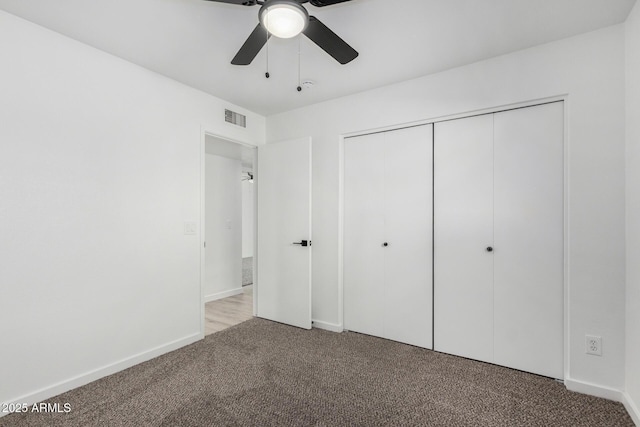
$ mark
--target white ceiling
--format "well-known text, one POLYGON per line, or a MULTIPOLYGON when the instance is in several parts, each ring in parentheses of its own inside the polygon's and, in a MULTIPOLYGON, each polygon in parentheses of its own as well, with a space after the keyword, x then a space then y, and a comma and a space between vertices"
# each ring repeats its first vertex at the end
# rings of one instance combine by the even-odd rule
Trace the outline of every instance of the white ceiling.
POLYGON ((0 0, 1 9, 248 109, 266 116, 376 87, 433 73, 625 21, 636 0, 356 0, 322 8, 305 5, 309 11, 356 49, 361 55, 348 65, 341 65, 306 38, 285 40, 273 38, 269 45, 270 79, 265 79, 266 57, 264 48, 250 66, 232 66, 230 61, 257 23, 258 6, 247 7, 202 0, 0 0), (301 50, 301 78, 315 81, 315 87, 298 92, 298 44, 301 50))

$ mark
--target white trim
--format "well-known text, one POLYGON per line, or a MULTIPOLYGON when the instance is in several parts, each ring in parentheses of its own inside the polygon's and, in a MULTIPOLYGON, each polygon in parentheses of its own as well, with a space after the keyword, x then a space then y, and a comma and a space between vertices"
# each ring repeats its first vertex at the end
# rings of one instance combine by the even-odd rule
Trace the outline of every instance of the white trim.
POLYGON ((206 262, 206 249, 205 210, 205 199, 206 191, 205 187, 206 179, 206 138, 207 132, 205 128, 201 126, 200 166, 200 243, 200 332, 204 337, 205 329, 205 310, 204 306, 205 302, 204 295, 205 268, 206 262))
POLYGON ((342 139, 376 133, 398 130, 411 127, 433 124, 440 122, 486 114, 501 112, 521 108, 530 107, 543 104, 568 100, 568 94, 562 94, 560 95, 547 97, 516 103, 508 104, 487 108, 475 110, 471 110, 459 113, 440 116, 420 120, 416 121, 397 124, 382 127, 344 133, 339 135, 342 139))
POLYGON ((570 377, 570 333, 570 264, 570 225, 569 221, 570 207, 570 168, 569 155, 570 151, 569 118, 570 99, 568 94, 560 97, 563 102, 563 124, 564 128, 563 143, 563 258, 563 299, 563 325, 564 378, 570 377))
POLYGON ((622 392, 622 403, 632 419, 637 426, 640 426, 640 409, 632 399, 627 392, 622 392))
POLYGON ((591 383, 568 378, 564 380, 565 387, 569 390, 580 393, 611 400, 619 402, 623 402, 623 392, 617 389, 612 388, 591 383))
POLYGON ((308 248, 309 256, 309 270, 308 274, 309 290, 308 302, 309 306, 309 310, 310 330, 313 326, 313 251, 314 253, 312 244, 313 240, 313 140, 311 136, 305 138, 308 140, 309 148, 309 157, 308 161, 309 167, 309 196, 308 200, 309 206, 309 219, 308 223, 309 235, 308 239, 311 243, 308 248))
MULTIPOLYGON (((262 144, 245 141, 225 135, 220 134, 213 130, 220 127, 214 124, 201 123, 201 129, 204 134, 226 141, 239 144, 246 147, 251 148, 256 148, 262 144)), ((234 125, 229 124, 235 128, 238 128, 234 125)))
POLYGON ((602 386, 587 382, 575 380, 568 378, 564 380, 565 387, 570 391, 576 392, 615 401, 622 403, 624 407, 636 425, 640 427, 640 409, 627 392, 616 389, 610 387, 602 386))
MULTIPOLYGON (((200 340, 204 338, 203 333, 197 333, 151 349, 102 367, 40 389, 6 402, 2 402, 2 404, 16 404, 18 403, 30 405, 37 403, 73 389, 83 386, 89 383, 152 359, 200 340)), ((9 413, 0 413, 1 417, 9 413)))
POLYGON ((205 303, 237 295, 244 293, 242 288, 235 288, 237 289, 233 289, 212 294, 205 296, 204 299, 205 303))
POLYGON ((344 163, 345 139, 341 134, 339 137, 338 178, 338 320, 341 333, 344 323, 344 202, 344 181, 345 167, 344 163))
POLYGON ((335 324, 327 322, 316 320, 312 320, 312 328, 314 328, 333 332, 340 333, 344 330, 341 324, 335 324))

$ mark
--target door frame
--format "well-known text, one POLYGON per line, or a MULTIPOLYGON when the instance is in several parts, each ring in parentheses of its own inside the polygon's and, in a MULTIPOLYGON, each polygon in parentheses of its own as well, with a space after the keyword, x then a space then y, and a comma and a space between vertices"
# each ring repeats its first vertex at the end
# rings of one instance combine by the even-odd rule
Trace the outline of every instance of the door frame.
POLYGON ((460 113, 433 117, 421 120, 344 133, 339 135, 338 185, 338 321, 335 330, 339 332, 344 331, 344 209, 345 199, 344 184, 345 161, 344 156, 345 142, 347 138, 396 130, 411 127, 430 124, 436 125, 441 122, 529 107, 556 102, 563 102, 564 123, 563 136, 563 264, 563 345, 564 382, 571 379, 569 370, 570 360, 570 352, 569 343, 572 338, 569 334, 569 315, 571 308, 569 304, 569 285, 570 281, 569 270, 569 213, 568 201, 570 196, 569 187, 569 153, 570 149, 569 128, 569 109, 570 98, 568 93, 559 95, 468 111, 460 113))
POLYGON ((258 285, 257 280, 257 205, 258 179, 258 146, 223 136, 201 125, 200 160, 200 216, 199 231, 200 239, 199 243, 200 247, 200 334, 203 339, 205 335, 205 298, 204 291, 205 269, 205 257, 206 253, 205 246, 206 231, 205 224, 206 190, 205 185, 206 181, 205 177, 206 169, 206 137, 208 136, 216 138, 226 142, 233 143, 252 150, 253 154, 253 172, 254 176, 253 207, 253 243, 254 247, 253 256, 253 315, 255 316, 257 312, 257 307, 256 290, 258 285))

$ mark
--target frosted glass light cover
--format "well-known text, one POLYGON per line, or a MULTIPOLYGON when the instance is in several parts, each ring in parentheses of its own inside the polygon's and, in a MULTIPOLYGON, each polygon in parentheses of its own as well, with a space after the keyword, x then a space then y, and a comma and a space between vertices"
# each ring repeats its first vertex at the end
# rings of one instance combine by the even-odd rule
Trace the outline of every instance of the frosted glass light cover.
POLYGON ((261 16, 261 22, 272 35, 281 38, 291 38, 301 33, 304 29, 307 23, 307 16, 303 11, 293 5, 285 4, 277 4, 268 7, 261 16))

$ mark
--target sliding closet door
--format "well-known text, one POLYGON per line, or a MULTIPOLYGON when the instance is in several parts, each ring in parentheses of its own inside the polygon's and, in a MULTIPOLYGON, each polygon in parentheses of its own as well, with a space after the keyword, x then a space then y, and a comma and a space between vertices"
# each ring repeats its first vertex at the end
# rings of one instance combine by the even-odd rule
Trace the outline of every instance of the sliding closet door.
POLYGON ((495 363, 556 378, 563 378, 563 102, 514 110, 495 114, 494 197, 495 230, 494 235, 495 249, 494 320, 495 363))
POLYGON ((432 348, 432 135, 432 125, 425 125, 385 133, 385 241, 389 242, 385 250, 386 317, 385 322, 385 337, 398 341, 422 347, 432 348))
POLYGON ((444 122, 435 124, 434 157, 434 289, 435 300, 434 311, 434 349, 440 351, 489 362, 493 362, 493 252, 487 249, 493 247, 493 115, 484 115, 475 117, 444 122))
POLYGON ((344 177, 344 266, 343 270, 344 292, 344 321, 346 329, 376 336, 384 336, 384 317, 385 303, 384 274, 385 256, 383 244, 384 240, 384 145, 385 139, 383 133, 379 133, 350 138, 345 141, 344 156, 345 160, 344 177))

